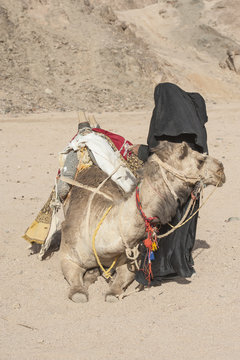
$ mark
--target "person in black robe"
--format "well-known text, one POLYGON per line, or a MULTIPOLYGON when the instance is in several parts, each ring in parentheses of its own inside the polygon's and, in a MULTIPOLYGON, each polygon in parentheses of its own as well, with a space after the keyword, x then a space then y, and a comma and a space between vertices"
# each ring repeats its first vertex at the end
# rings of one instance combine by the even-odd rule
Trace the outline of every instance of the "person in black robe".
MULTIPOLYGON (((187 142, 192 149, 202 153, 208 153, 207 142, 207 135, 205 125, 208 119, 207 115, 205 102, 203 98, 200 94, 186 92, 176 85, 171 83, 161 83, 156 86, 154 94, 155 106, 152 114, 147 141, 147 145, 140 145, 138 149, 138 155, 141 160, 146 161, 151 152, 151 148, 155 147, 160 141, 165 140, 179 143, 183 141, 187 142)), ((169 235, 159 240, 159 246, 158 250, 154 252, 155 258, 152 262, 152 269, 153 277, 150 283, 148 281, 143 270, 138 271, 136 275, 136 279, 140 284, 154 286, 160 284, 162 280, 177 277, 191 277, 194 272, 192 253, 195 241, 198 215, 196 214, 192 219, 169 235)), ((178 208, 177 212, 171 223, 175 225, 180 221, 188 206, 190 198, 185 205, 178 208)), ((141 250, 142 255, 141 262, 141 270, 145 266, 146 258, 146 249, 142 243, 141 250)), ((169 225, 164 225, 160 230, 160 234, 164 234, 170 229, 169 225)), ((199 200, 197 200, 194 211, 199 208, 199 200)))

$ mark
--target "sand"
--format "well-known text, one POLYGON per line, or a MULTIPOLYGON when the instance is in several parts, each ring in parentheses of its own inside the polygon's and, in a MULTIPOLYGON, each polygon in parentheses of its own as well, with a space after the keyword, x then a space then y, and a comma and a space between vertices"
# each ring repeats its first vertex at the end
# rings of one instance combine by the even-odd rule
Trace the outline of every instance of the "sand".
MULTIPOLYGON (((124 359, 195 360, 238 360, 240 351, 240 263, 239 230, 240 220, 239 153, 240 133, 239 119, 240 109, 240 54, 235 59, 235 71, 219 66, 220 60, 225 64, 227 49, 239 49, 240 38, 239 27, 240 4, 233 0, 89 0, 79 1, 57 0, 34 0, 28 1, 0 0, 0 166, 1 170, 0 185, 1 200, 0 211, 0 360, 7 360, 120 360, 124 359), (200 92, 206 100, 209 119, 207 125, 209 153, 224 163, 227 180, 222 188, 217 189, 200 212, 195 248, 193 252, 196 274, 193 278, 165 282, 160 286, 133 294, 114 304, 103 302, 108 285, 101 277, 90 289, 90 302, 76 305, 67 298, 68 286, 61 273, 58 251, 49 259, 41 262, 36 255, 30 255, 27 242, 21 237, 47 199, 53 185, 58 167, 58 152, 64 148, 77 130, 77 110, 92 111, 103 128, 121 134, 134 143, 145 143, 153 104, 153 91, 156 83, 166 81, 174 82, 187 91, 200 92)), ((209 187, 204 193, 204 199, 212 191, 209 187)))
MULTIPOLYGON (((240 309, 239 286, 239 260, 240 256, 239 239, 240 198, 239 179, 240 171, 238 166, 240 159, 239 151, 240 132, 238 115, 240 108, 238 103, 207 104, 209 119, 207 126, 210 154, 223 162, 225 169, 227 181, 223 187, 216 190, 205 206, 201 209, 195 249, 193 253, 196 275, 190 279, 165 282, 160 286, 136 293, 114 304, 104 302, 104 293, 108 286, 102 278, 90 287, 90 301, 85 304, 76 304, 67 299, 68 286, 61 273, 59 261, 59 253, 55 253, 50 259, 40 262, 36 255, 29 256, 28 243, 20 237, 29 225, 47 198, 52 187, 58 166, 58 152, 62 150, 76 131, 77 123, 77 112, 10 116, 2 116, 0 123, 1 162, 1 214, 0 270, 1 286, 0 311, 0 342, 1 360, 20 359, 84 359, 191 359, 229 359, 234 360, 239 358, 240 309)), ((151 111, 94 114, 102 127, 119 133, 135 143, 145 143, 151 111)), ((213 189, 209 188, 205 190, 204 198, 213 189)))

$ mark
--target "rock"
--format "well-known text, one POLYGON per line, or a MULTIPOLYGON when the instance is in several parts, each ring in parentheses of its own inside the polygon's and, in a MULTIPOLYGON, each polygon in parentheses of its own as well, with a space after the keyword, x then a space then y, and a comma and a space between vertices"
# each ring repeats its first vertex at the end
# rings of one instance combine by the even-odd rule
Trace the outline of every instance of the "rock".
POLYGON ((21 304, 19 303, 14 303, 13 306, 14 309, 20 309, 21 308, 21 304))
POLYGON ((44 343, 44 339, 39 339, 38 338, 37 343, 42 344, 44 343))
POLYGON ((46 94, 51 95, 53 92, 51 89, 47 88, 46 87, 45 92, 46 94))
POLYGON ((106 5, 102 5, 100 8, 100 14, 101 16, 106 22, 111 23, 115 22, 117 19, 116 15, 113 10, 111 6, 106 5))
POLYGON ((239 221, 240 221, 240 218, 238 217, 230 217, 226 220, 224 221, 226 222, 239 221))

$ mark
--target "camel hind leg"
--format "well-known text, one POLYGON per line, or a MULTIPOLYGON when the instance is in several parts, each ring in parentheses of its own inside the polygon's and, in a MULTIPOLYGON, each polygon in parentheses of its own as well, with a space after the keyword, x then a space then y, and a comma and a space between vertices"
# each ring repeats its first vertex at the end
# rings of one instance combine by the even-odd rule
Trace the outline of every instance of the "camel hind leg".
POLYGON ((70 285, 70 290, 68 295, 69 299, 75 302, 87 302, 88 300, 88 293, 87 289, 83 284, 83 277, 86 271, 86 270, 82 268, 77 264, 69 259, 63 258, 61 262, 62 271, 65 278, 70 285))
POLYGON ((105 301, 109 302, 113 302, 117 301, 117 296, 121 295, 125 290, 133 281, 135 277, 135 272, 129 270, 128 264, 124 264, 120 266, 119 266, 116 271, 117 273, 116 277, 111 285, 109 290, 106 294, 105 297, 105 301))

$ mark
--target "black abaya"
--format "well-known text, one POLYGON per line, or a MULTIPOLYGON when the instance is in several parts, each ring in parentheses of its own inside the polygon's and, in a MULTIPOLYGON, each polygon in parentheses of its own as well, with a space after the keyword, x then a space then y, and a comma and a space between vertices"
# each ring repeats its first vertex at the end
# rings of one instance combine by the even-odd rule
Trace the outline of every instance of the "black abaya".
MULTIPOLYGON (((164 83, 157 86, 154 93, 155 105, 151 119, 148 137, 148 152, 162 140, 166 140, 176 142, 186 141, 193 149, 202 153, 208 151, 207 146, 207 137, 206 130, 204 125, 207 121, 207 116, 205 102, 201 95, 197 93, 187 93, 177 86, 170 83, 164 83)), ((150 284, 148 282, 143 271, 139 270, 136 275, 136 280, 145 285, 156 285, 163 279, 175 276, 189 277, 195 272, 193 266, 192 251, 195 241, 198 215, 195 215, 191 220, 168 236, 159 240, 159 246, 158 250, 154 252, 155 258, 152 262, 152 268, 153 278, 150 284)), ((172 225, 176 225, 183 216, 189 203, 190 198, 185 205, 177 210, 176 216, 172 219, 172 225)), ((143 268, 146 257, 146 251, 142 251, 141 268, 143 268)), ((160 229, 162 234, 166 233, 170 228, 167 224, 160 229)), ((146 154, 146 146, 139 149, 139 153, 146 154)), ((194 211, 198 208, 199 202, 197 201, 194 211)))

